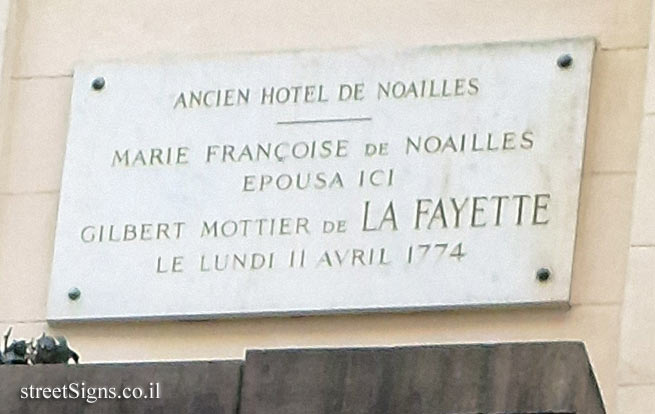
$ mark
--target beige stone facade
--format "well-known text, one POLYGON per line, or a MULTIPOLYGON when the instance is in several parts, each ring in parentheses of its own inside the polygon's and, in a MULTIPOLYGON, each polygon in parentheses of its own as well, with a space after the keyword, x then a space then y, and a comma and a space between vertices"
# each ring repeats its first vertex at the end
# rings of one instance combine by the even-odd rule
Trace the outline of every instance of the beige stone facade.
POLYGON ((246 2, 235 0, 124 0, 114 3, 103 0, 0 0, 0 197, 0 328, 13 324, 17 336, 33 336, 45 331, 67 336, 86 362, 242 358, 245 348, 424 344, 573 339, 586 343, 609 412, 640 414, 655 408, 655 222, 650 217, 655 208, 655 38, 650 0, 567 0, 437 1, 265 0, 246 2), (47 326, 45 312, 74 66, 78 62, 153 57, 209 55, 237 51, 260 51, 357 46, 442 44, 545 39, 593 35, 599 43, 594 64, 570 309, 539 308, 251 319, 191 322, 95 323, 47 326))

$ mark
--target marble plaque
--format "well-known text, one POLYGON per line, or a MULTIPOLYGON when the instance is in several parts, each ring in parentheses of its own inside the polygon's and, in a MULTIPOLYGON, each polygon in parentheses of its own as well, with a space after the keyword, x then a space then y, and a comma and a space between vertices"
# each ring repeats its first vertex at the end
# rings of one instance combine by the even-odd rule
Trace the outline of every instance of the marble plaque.
POLYGON ((70 124, 62 183, 48 309, 49 321, 194 318, 371 311, 402 311, 459 307, 567 303, 569 297, 594 41, 588 38, 527 43, 507 43, 403 49, 364 49, 247 54, 195 59, 83 65, 75 70, 70 124))

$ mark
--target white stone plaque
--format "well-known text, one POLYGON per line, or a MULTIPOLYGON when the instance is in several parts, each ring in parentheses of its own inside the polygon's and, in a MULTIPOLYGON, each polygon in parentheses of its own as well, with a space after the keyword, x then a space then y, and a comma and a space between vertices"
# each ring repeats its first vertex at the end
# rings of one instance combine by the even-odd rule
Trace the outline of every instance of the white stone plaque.
POLYGON ((48 309, 49 321, 193 318, 395 310, 400 311, 475 306, 566 303, 569 297, 594 41, 590 39, 541 42, 368 50, 310 51, 228 56, 175 62, 111 63, 80 67, 75 71, 70 124, 63 177, 48 309))

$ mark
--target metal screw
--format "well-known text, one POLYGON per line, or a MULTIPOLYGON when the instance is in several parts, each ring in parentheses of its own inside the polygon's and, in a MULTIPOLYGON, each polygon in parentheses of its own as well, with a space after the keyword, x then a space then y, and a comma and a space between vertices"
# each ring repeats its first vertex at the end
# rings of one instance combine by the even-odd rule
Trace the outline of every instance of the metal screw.
POLYGON ((565 69, 570 68, 573 62, 573 57, 569 54, 563 54, 558 58, 557 63, 557 64, 560 68, 565 69))
POLYGON ((80 288, 74 287, 68 291, 68 295, 69 299, 74 301, 80 298, 81 294, 80 288))
POLYGON ((550 278, 551 274, 551 273, 550 269, 546 268, 541 268, 537 270, 536 275, 537 279, 541 282, 545 282, 550 278))
POLYGON ((93 89, 98 91, 104 88, 106 82, 105 81, 104 77, 97 77, 97 78, 93 80, 92 85, 93 89))

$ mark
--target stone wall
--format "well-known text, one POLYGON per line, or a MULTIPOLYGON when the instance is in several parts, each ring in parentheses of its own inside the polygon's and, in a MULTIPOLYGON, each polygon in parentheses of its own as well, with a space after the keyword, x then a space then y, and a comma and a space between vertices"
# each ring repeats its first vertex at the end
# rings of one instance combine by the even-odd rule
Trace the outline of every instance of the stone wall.
POLYGON ((639 150, 633 210, 633 217, 626 284, 622 311, 619 368, 618 374, 619 392, 619 413, 644 413, 652 411, 655 404, 655 304, 655 221, 652 216, 655 211, 655 167, 652 162, 655 157, 655 23, 651 28, 651 40, 649 52, 642 135, 639 150))

